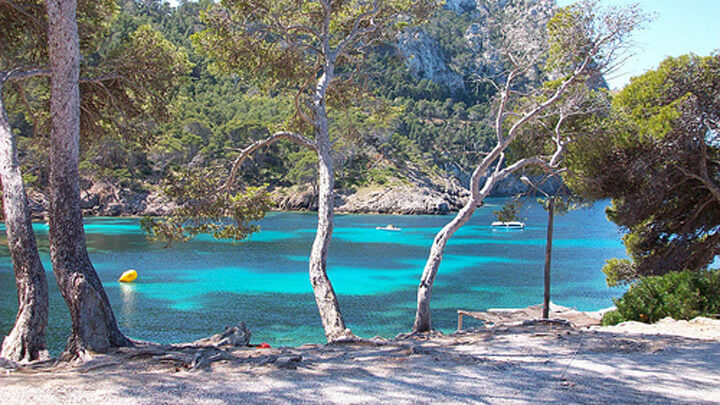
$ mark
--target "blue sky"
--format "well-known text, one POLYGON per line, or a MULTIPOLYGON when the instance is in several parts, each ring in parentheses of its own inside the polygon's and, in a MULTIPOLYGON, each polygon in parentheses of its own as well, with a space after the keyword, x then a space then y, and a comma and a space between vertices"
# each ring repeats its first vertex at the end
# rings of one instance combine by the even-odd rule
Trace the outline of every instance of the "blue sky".
MULTIPOLYGON (((646 71, 657 67, 662 60, 669 56, 678 56, 691 52, 703 56, 709 55, 713 50, 720 49, 720 0, 600 0, 601 5, 622 5, 638 3, 644 11, 654 14, 655 19, 646 25, 645 29, 638 32, 634 37, 635 46, 634 50, 635 56, 629 60, 611 77, 607 78, 611 89, 620 88, 629 82, 630 77, 639 75, 646 71)), ((575 2, 574 0, 557 0, 558 5, 565 6, 575 2)))

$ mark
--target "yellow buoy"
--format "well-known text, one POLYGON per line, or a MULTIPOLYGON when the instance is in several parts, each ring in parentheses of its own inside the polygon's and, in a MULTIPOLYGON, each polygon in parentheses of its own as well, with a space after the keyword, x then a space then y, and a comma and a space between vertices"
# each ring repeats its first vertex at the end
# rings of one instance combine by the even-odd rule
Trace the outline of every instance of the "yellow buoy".
POLYGON ((120 277, 118 281, 121 282, 131 282, 135 280, 137 280, 136 279, 138 275, 136 270, 131 269, 124 272, 120 277))

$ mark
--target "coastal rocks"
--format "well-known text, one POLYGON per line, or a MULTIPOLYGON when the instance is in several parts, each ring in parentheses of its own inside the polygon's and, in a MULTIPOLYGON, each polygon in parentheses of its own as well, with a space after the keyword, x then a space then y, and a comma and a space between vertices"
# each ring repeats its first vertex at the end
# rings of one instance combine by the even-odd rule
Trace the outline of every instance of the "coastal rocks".
MULTIPOLYGON (((370 213, 416 215, 425 214, 437 214, 441 215, 460 209, 468 199, 469 193, 455 182, 448 182, 444 185, 440 185, 427 181, 423 183, 396 184, 385 187, 374 186, 356 189, 338 190, 335 197, 335 210, 339 213, 370 213)), ((278 210, 317 210, 317 193, 310 187, 293 187, 291 188, 274 190, 271 194, 278 210)))
POLYGON ((147 195, 145 202, 145 209, 139 214, 146 216, 159 216, 168 215, 178 206, 173 202, 168 200, 162 193, 156 191, 147 195))
POLYGON ((27 193, 29 209, 33 220, 46 220, 45 216, 49 205, 48 201, 45 195, 33 189, 28 189, 27 193))
MULTIPOLYGON (((368 213, 418 215, 443 215, 461 209, 468 199, 469 174, 456 167, 449 167, 445 169, 452 174, 449 179, 437 177, 433 179, 417 170, 407 167, 406 176, 403 180, 395 179, 383 186, 376 185, 335 191, 335 210, 340 213, 368 213)), ((81 192, 81 206, 85 216, 158 216, 169 215, 178 206, 173 202, 168 200, 160 191, 132 190, 102 183, 93 183, 81 192)), ((278 211, 317 211, 318 199, 316 188, 309 184, 271 190, 271 195, 278 211)), ((510 196, 527 191, 528 187, 516 176, 511 176, 495 186, 491 196, 510 196)), ((33 219, 44 220, 47 208, 47 198, 41 193, 32 189, 27 191, 33 219)), ((545 182, 541 188, 547 192, 555 193, 563 184, 558 178, 545 182)), ((540 178, 531 178, 536 184, 540 178)))
POLYGON ((307 210, 316 211, 318 207, 318 197, 317 192, 314 187, 308 186, 301 186, 299 187, 292 187, 287 189, 283 189, 273 194, 272 196, 278 210, 288 211, 307 210))
MULTIPOLYGON (((462 208, 469 197, 468 187, 469 175, 465 179, 465 185, 455 179, 444 181, 432 181, 428 178, 416 174, 411 176, 409 181, 395 181, 391 185, 362 187, 356 189, 336 190, 335 203, 335 211, 339 213, 390 214, 415 215, 444 215, 462 208)), ((279 211, 317 211, 317 194, 311 186, 295 187, 272 190, 271 195, 279 211)), ((521 181, 519 176, 513 175, 498 183, 492 191, 491 196, 513 196, 528 191, 528 186, 521 181)), ((540 188, 546 192, 554 194, 562 187, 562 181, 556 177, 544 182, 540 188)), ((543 177, 531 177, 531 181, 537 184, 543 177)), ((483 178, 481 184, 485 183, 483 178)))
POLYGON ((149 193, 146 191, 135 191, 107 183, 103 182, 93 183, 81 192, 81 207, 85 215, 111 216, 136 215, 144 211, 146 204, 146 200, 149 193))
POLYGON ((465 190, 459 189, 448 191, 413 185, 404 185, 372 190, 363 190, 343 197, 343 203, 337 207, 337 212, 354 213, 370 213, 411 215, 428 214, 446 214, 451 211, 459 210, 466 201, 469 195, 465 190))
MULTIPOLYGON (((529 187, 521 181, 519 175, 512 175, 502 181, 495 186, 492 192, 492 196, 513 196, 521 193, 525 193, 529 191, 529 187)), ((555 194, 562 188, 563 184, 562 179, 555 177, 544 181, 540 187, 540 189, 549 194, 555 194)), ((543 181, 543 176, 528 176, 533 184, 537 184, 543 181)), ((481 183, 484 181, 484 178, 481 183)))

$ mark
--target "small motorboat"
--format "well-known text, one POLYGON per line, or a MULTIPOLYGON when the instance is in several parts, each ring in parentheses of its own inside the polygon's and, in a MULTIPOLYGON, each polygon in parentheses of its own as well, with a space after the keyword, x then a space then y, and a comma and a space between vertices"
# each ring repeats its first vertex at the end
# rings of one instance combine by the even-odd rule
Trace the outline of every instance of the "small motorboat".
POLYGON ((402 229, 391 224, 388 225, 384 227, 379 226, 375 228, 378 230, 387 231, 400 232, 402 229))
POLYGON ((525 223, 518 221, 503 222, 499 221, 496 221, 491 224, 492 228, 499 229, 524 229, 525 225, 525 223))

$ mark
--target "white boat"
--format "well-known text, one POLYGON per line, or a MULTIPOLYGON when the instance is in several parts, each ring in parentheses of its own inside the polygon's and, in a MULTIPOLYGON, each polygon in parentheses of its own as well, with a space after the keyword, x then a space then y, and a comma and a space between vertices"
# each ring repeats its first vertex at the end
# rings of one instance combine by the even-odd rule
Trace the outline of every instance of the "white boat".
POLYGON ((501 229, 524 229, 525 225, 525 223, 518 221, 503 222, 499 221, 495 221, 490 225, 494 228, 501 229))
POLYGON ((379 226, 375 228, 378 230, 398 232, 402 230, 402 229, 391 224, 388 225, 384 227, 379 226))

